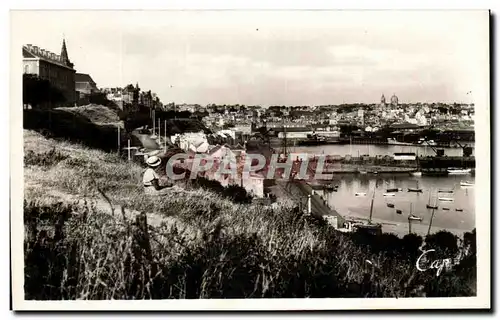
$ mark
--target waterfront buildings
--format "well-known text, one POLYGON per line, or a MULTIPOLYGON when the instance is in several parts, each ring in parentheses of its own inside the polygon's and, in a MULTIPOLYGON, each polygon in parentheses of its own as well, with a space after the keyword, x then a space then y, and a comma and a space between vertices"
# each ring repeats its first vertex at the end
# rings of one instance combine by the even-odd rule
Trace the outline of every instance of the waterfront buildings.
POLYGON ((24 45, 22 49, 23 57, 23 73, 28 74, 36 74, 42 79, 49 80, 53 86, 61 90, 66 100, 65 104, 72 106, 76 103, 75 76, 75 69, 69 58, 65 40, 63 39, 60 56, 54 53, 34 45, 30 44, 24 45))

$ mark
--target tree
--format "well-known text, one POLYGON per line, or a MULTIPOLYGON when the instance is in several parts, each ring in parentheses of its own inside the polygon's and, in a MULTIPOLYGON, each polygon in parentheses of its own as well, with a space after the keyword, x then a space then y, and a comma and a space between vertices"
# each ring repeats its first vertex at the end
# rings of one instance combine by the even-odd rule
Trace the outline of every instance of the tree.
POLYGON ((42 79, 35 74, 23 74, 23 104, 29 104, 34 109, 44 107, 52 108, 55 105, 66 102, 66 99, 62 91, 51 84, 50 80, 42 79))

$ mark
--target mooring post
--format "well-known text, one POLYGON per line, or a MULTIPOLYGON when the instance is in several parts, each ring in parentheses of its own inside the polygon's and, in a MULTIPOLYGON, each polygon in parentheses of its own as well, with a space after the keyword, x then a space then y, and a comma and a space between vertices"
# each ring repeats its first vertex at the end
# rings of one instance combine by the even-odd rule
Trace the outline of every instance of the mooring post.
POLYGON ((117 151, 118 155, 120 155, 121 141, 120 131, 120 127, 121 126, 117 125, 117 130, 118 128, 117 135, 117 147, 118 145, 117 151))
POLYGON ((128 159, 130 162, 131 158, 131 154, 130 143, 130 139, 128 139, 128 159))
POLYGON ((165 142, 164 140, 165 146, 165 153, 167 149, 167 132, 166 125, 167 127, 167 122, 168 121, 164 120, 164 134, 165 142))
POLYGON ((310 214, 311 214, 311 195, 308 195, 307 206, 308 206, 307 209, 307 213, 310 214))

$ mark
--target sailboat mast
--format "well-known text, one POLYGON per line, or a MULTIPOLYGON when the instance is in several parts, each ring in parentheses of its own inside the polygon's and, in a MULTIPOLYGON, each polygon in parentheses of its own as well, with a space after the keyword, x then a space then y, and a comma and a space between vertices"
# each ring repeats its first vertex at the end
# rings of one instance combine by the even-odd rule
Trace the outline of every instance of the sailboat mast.
POLYGON ((373 209, 374 201, 375 193, 376 191, 374 190, 371 202, 370 213, 369 219, 369 223, 371 223, 372 219, 373 209))
POLYGON ((432 224, 434 215, 435 213, 435 208, 436 202, 435 200, 434 204, 431 217, 429 224, 428 232, 427 233, 427 237, 430 233, 432 224))

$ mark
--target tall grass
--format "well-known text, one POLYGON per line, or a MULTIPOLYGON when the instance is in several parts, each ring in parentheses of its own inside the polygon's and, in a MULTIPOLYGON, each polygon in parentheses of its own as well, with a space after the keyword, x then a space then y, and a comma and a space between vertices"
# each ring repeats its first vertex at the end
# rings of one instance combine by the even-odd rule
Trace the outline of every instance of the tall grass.
POLYGON ((475 266, 472 253, 455 268, 440 275, 416 271, 413 262, 374 252, 358 246, 347 236, 336 232, 322 221, 292 210, 268 211, 257 217, 262 219, 264 232, 246 229, 236 216, 231 222, 224 218, 221 211, 207 211, 206 215, 196 217, 206 222, 197 225, 200 236, 193 236, 174 225, 148 226, 144 214, 138 215, 135 220, 127 219, 125 213, 120 217, 102 213, 90 205, 82 208, 61 205, 41 206, 34 203, 25 203, 25 214, 29 236, 25 242, 25 290, 27 299, 149 299, 204 298, 381 297, 441 296, 474 295, 472 272, 475 266))

